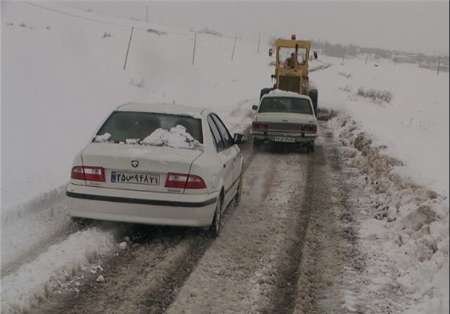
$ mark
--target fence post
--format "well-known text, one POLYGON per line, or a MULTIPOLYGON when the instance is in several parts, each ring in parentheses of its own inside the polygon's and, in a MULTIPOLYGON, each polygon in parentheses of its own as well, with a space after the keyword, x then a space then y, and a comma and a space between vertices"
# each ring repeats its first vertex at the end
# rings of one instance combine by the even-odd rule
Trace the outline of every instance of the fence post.
POLYGON ((130 48, 133 35, 134 31, 134 25, 133 27, 132 25, 131 30, 130 36, 127 49, 124 63, 123 70, 126 70, 128 56, 130 48))
POLYGON ((197 32, 194 32, 193 47, 192 61, 192 65, 194 65, 195 61, 196 51, 196 44, 197 32))
POLYGON ((232 61, 234 58, 235 52, 237 40, 237 34, 236 34, 234 40, 232 53, 231 58, 232 61))

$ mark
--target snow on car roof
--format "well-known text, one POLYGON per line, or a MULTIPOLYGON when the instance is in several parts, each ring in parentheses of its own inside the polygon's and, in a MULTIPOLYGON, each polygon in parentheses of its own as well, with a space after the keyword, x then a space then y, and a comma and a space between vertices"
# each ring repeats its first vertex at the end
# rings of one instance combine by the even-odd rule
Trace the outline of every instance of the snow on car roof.
POLYGON ((280 89, 275 89, 264 95, 263 97, 294 97, 299 98, 310 99, 308 96, 299 94, 294 92, 279 90, 280 89))
POLYGON ((201 118, 206 112, 205 108, 197 107, 193 107, 176 104, 166 103, 142 103, 130 102, 120 106, 115 110, 122 111, 127 111, 150 112, 154 113, 177 114, 186 115, 191 116, 195 118, 201 118))

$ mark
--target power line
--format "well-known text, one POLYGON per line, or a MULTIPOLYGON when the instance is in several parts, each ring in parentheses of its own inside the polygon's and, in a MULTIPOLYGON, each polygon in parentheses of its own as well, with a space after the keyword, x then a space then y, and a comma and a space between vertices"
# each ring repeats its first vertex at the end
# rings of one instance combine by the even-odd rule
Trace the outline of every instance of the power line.
MULTIPOLYGON (((148 28, 142 27, 138 27, 132 23, 128 23, 128 25, 121 24, 113 22, 107 21, 102 20, 73 13, 51 7, 46 6, 41 4, 38 4, 34 2, 24 1, 22 3, 44 10, 59 14, 81 19, 92 22, 107 25, 112 25, 124 29, 128 30, 130 26, 133 26, 136 30, 147 31, 148 28)), ((192 32, 178 32, 170 31, 170 34, 173 34, 182 36, 191 37, 192 32)), ((222 35, 221 37, 234 40, 235 36, 229 35, 222 35)))
POLYGON ((22 2, 24 3, 31 6, 56 13, 68 16, 75 18, 78 18, 86 20, 92 22, 104 24, 108 25, 112 25, 119 26, 125 28, 125 26, 116 23, 104 21, 84 16, 71 13, 61 10, 49 7, 34 3, 30 2, 22 2))

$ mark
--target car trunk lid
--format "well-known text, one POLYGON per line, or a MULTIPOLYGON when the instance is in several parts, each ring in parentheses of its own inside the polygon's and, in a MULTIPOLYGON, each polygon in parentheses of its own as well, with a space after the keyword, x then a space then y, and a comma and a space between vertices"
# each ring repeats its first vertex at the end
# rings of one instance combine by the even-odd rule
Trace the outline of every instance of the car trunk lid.
POLYGON ((166 188, 165 184, 168 173, 173 173, 188 174, 193 161, 201 155, 202 151, 198 149, 182 149, 163 146, 157 146, 133 144, 91 143, 82 151, 82 160, 83 166, 102 167, 105 169, 105 182, 97 182, 85 181, 87 185, 107 188, 133 190, 161 192, 183 192, 183 189, 166 188))

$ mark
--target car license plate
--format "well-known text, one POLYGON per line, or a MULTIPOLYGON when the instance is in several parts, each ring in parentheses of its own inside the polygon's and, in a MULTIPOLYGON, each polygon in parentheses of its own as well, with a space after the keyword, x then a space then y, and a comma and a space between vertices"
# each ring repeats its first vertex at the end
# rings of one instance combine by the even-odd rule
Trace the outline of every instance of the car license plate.
POLYGON ((295 142, 295 138, 287 137, 274 137, 274 141, 276 142, 293 143, 295 142))
POLYGON ((152 185, 159 185, 160 181, 160 176, 156 174, 146 173, 123 172, 119 171, 111 171, 111 183, 133 184, 152 185))

